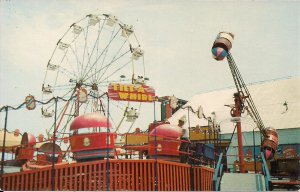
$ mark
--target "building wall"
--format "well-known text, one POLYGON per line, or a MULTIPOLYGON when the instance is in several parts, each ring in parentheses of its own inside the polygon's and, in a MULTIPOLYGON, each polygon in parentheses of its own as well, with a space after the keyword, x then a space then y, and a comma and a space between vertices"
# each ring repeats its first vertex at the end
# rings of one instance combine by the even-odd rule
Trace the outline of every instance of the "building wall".
MULTIPOLYGON (((287 149, 291 149, 295 152, 298 157, 300 157, 300 128, 294 128, 290 129, 281 129, 276 131, 278 131, 279 139, 279 144, 276 156, 277 157, 283 158, 284 154, 287 149)), ((248 156, 252 156, 252 158, 246 159, 252 161, 254 153, 256 157, 260 157, 260 149, 261 139, 260 132, 256 131, 254 133, 254 138, 253 136, 253 132, 243 132, 243 145, 244 157, 247 158, 247 153, 249 155, 248 156), (253 146, 255 141, 255 149, 253 146)), ((227 162, 229 165, 228 167, 232 169, 234 161, 237 160, 237 156, 231 156, 234 155, 238 155, 238 151, 237 138, 235 133, 232 138, 232 141, 230 146, 227 152, 227 162)), ((221 139, 230 139, 232 135, 233 134, 221 134, 221 139)))

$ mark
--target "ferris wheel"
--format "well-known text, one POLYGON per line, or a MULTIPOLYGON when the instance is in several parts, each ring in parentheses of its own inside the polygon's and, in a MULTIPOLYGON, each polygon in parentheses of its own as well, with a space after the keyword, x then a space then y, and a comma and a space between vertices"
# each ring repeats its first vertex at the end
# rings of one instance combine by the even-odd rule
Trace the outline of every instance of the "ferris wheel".
MULTIPOLYGON (((108 87, 111 83, 145 84, 149 80, 145 75, 144 53, 134 32, 133 26, 125 24, 116 17, 108 14, 91 14, 72 24, 59 40, 57 41, 56 46, 47 64, 44 81, 42 87, 42 94, 43 102, 57 96, 64 99, 60 100, 55 104, 50 102, 42 107, 42 116, 49 119, 54 116, 55 110, 57 115, 57 124, 55 128, 62 134, 68 129, 68 124, 74 117, 84 113, 95 112, 99 112, 108 115, 110 120, 116 129, 120 128, 124 130, 129 129, 133 124, 139 113, 135 113, 135 118, 128 118, 124 120, 126 114, 130 114, 130 110, 140 111, 141 105, 139 102, 110 101, 105 97, 108 87), (109 105, 109 115, 107 113, 109 105)), ((54 125, 48 131, 53 130, 54 125)))

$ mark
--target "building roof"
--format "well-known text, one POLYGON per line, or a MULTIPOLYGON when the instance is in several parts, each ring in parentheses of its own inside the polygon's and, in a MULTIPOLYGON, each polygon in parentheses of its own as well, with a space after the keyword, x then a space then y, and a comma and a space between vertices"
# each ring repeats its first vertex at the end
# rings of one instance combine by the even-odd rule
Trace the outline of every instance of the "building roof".
MULTIPOLYGON (((256 107, 266 128, 272 126, 276 129, 300 128, 300 77, 293 77, 286 79, 276 80, 253 84, 247 86, 256 107), (283 104, 287 102, 287 106, 283 104)), ((203 118, 199 119, 197 115, 190 110, 187 106, 190 106, 195 112, 201 106, 206 117, 213 117, 212 113, 215 112, 215 121, 220 124, 221 133, 233 133, 234 125, 231 121, 230 108, 224 105, 234 104, 233 95, 236 91, 236 88, 228 88, 230 89, 219 90, 195 95, 183 108, 179 110, 170 118, 167 120, 172 124, 177 124, 179 118, 186 114, 187 118, 187 122, 190 127, 200 126, 204 126, 208 124, 207 120, 203 118)), ((242 131, 252 131, 256 126, 250 116, 246 114, 242 114, 242 131)))

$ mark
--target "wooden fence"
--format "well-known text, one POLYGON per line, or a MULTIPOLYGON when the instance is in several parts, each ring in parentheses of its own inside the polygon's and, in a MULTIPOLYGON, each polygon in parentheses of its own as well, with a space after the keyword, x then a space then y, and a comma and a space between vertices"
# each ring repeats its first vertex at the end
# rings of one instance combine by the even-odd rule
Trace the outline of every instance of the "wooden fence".
MULTIPOLYGON (((76 191, 117 190, 148 191, 158 190, 161 191, 191 191, 189 190, 205 191, 212 190, 212 185, 213 169, 205 167, 192 166, 187 164, 183 164, 161 160, 148 159, 150 160, 105 160, 81 163, 76 163, 65 165, 55 167, 54 189, 59 191, 66 190, 76 191)), ((42 169, 8 174, 4 174, 2 178, 3 190, 25 191, 32 190, 40 190, 47 191, 52 189, 51 182, 51 167, 42 169)))

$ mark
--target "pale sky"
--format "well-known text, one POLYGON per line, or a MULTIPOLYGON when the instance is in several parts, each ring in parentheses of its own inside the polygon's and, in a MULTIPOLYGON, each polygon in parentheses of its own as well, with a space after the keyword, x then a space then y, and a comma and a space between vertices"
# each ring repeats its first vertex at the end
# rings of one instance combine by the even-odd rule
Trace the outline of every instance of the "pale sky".
MULTIPOLYGON (((32 94, 39 100, 42 94, 41 89, 46 70, 47 63, 58 40, 69 27, 73 23, 91 13, 106 14, 114 15, 127 24, 133 25, 135 33, 145 53, 146 74, 150 79, 149 85, 154 87, 158 96, 174 95, 179 98, 188 100, 194 95, 198 93, 235 86, 226 60, 217 62, 211 57, 211 48, 217 34, 221 31, 231 31, 235 36, 231 52, 246 83, 251 83, 300 75, 300 1, 236 1, 156 0, 116 0, 112 1, 100 0, 95 1, 71 0, 60 1, 48 0, 0 0, 0 107, 7 105, 15 106, 23 102, 27 94, 32 94)), ((23 109, 18 112, 9 111, 8 122, 8 129, 11 131, 18 128, 21 132, 30 130, 36 134, 44 132, 46 128, 41 120, 40 105, 33 112, 23 109)), ((153 118, 148 115, 139 126, 145 129, 153 118)), ((0 127, 4 127, 4 113, 1 113, 0 122, 0 127)), ((145 104, 146 107, 153 108, 151 104, 145 104)), ((155 118, 160 119, 158 110, 155 118)))

